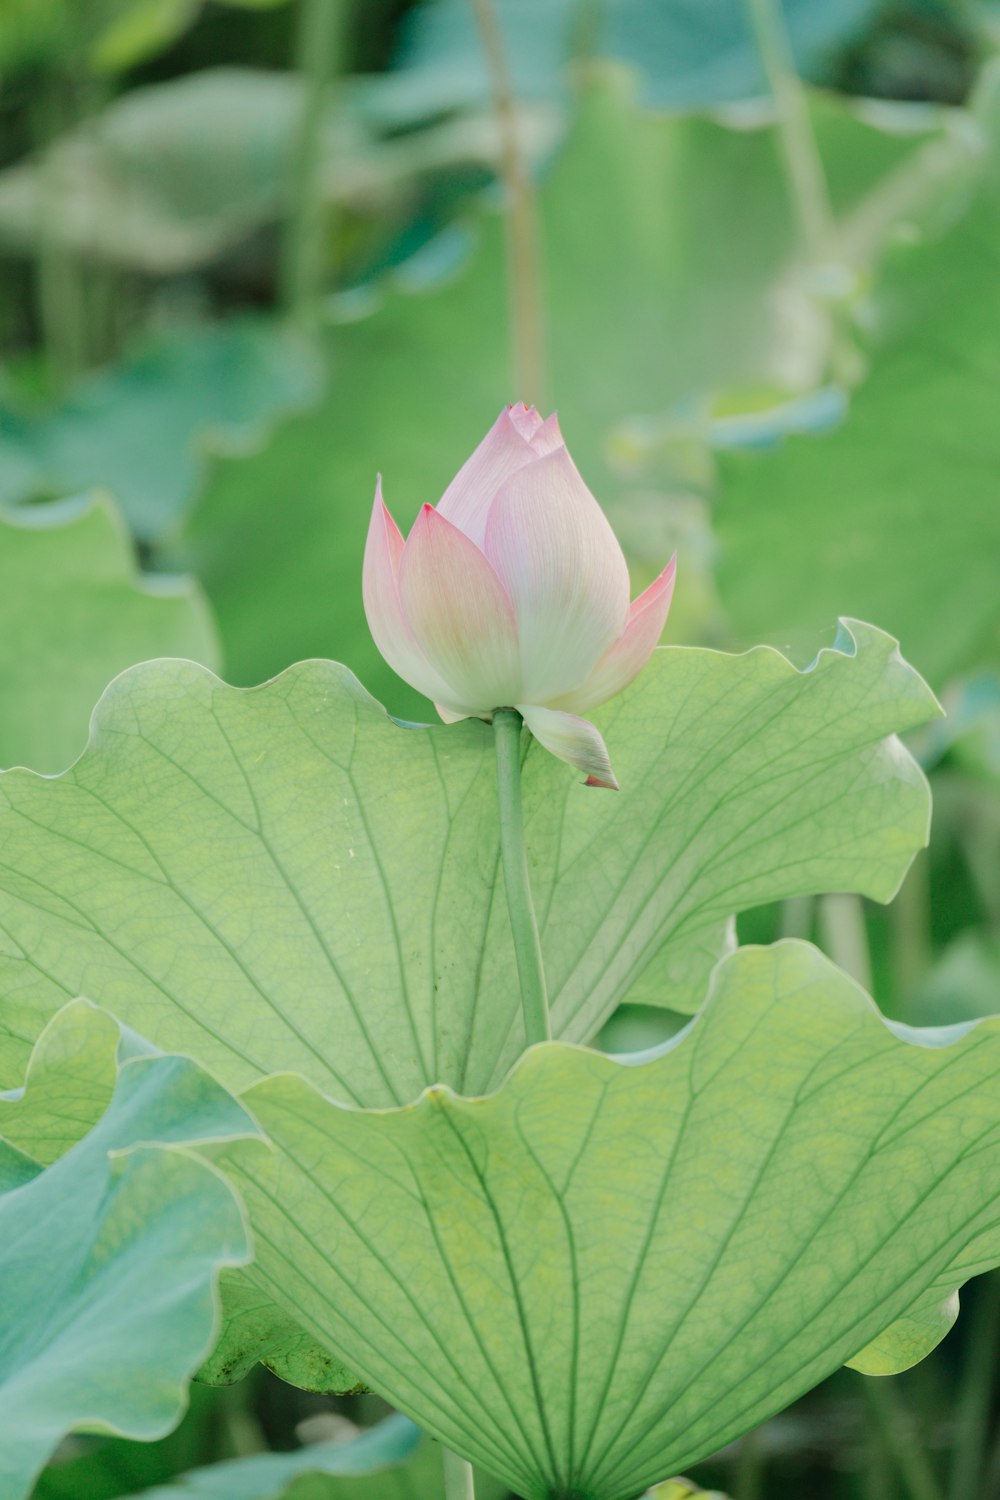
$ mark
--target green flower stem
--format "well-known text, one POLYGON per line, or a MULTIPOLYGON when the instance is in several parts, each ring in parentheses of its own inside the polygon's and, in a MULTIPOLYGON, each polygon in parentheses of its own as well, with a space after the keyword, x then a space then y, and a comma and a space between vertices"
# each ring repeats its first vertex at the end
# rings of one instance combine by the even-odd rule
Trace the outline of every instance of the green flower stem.
POLYGON ((472 1465, 446 1448, 443 1451, 444 1473, 444 1500, 475 1500, 474 1478, 472 1465))
POLYGON ((497 768, 501 851, 507 902, 520 984, 526 1042, 528 1046, 551 1039, 547 994, 540 940, 531 892, 524 837, 521 795, 521 716, 515 709, 503 708, 494 711, 493 720, 497 768))
POLYGON ((280 277, 282 300, 288 315, 312 332, 319 322, 319 296, 323 278, 324 210, 322 175, 323 120, 342 42, 345 7, 344 0, 300 0, 295 60, 304 95, 291 174, 287 219, 281 251, 280 277))
POLYGON ((513 371, 517 399, 542 406, 544 399, 543 313, 537 212, 533 185, 519 137, 516 106, 502 31, 492 0, 471 0, 487 64, 500 134, 500 174, 505 194, 509 318, 513 371))

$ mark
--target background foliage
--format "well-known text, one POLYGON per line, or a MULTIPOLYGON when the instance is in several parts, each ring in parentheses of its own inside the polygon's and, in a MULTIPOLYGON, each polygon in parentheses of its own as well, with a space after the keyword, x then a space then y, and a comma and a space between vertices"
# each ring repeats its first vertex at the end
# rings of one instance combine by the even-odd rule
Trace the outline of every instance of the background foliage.
MULTIPOLYGON (((668 640, 739 649, 767 641, 805 668, 847 614, 880 626, 803 677, 766 652, 717 666, 734 680, 712 715, 676 729, 721 742, 781 680, 789 715, 808 704, 843 725, 836 772, 858 840, 844 851, 831 833, 804 875, 794 836, 719 873, 710 825, 676 875, 691 909, 654 911, 643 930, 614 936, 625 956, 593 1015, 612 1049, 653 1044, 683 1022, 662 1008, 661 974, 694 1009, 738 908, 743 941, 813 936, 901 1022, 948 1023, 995 1011, 1000 960, 1000 627, 997 391, 1000 126, 996 7, 955 0, 787 0, 783 13, 804 96, 788 101, 742 0, 496 0, 537 207, 544 360, 540 390, 515 389, 508 315, 500 136, 478 37, 466 1, 222 0, 16 0, 0 9, 0 321, 0 765, 61 771, 83 751, 93 705, 116 674, 150 657, 186 657, 238 684, 257 684, 309 656, 342 660, 394 715, 423 721, 430 710, 377 656, 364 623, 357 579, 376 471, 401 523, 438 495, 504 400, 525 396, 557 407, 571 450, 622 537, 638 587, 676 546, 682 563, 668 640), (936 830, 892 907, 881 909, 923 833, 924 793, 911 771, 879 806, 880 740, 899 731, 933 783, 936 830), (879 632, 887 631, 947 706, 949 720, 920 728, 931 707, 879 632), (906 832, 878 871, 867 860, 880 818, 906 832), (804 139, 817 153, 804 178, 795 156, 804 139), (866 899, 814 898, 832 886, 866 899)), ((370 1396, 308 1395, 258 1369, 238 1386, 183 1386, 213 1344, 207 1287, 227 1265, 225 1360, 253 1362, 241 1343, 243 1224, 220 1176, 157 1131, 156 1090, 208 1089, 192 1140, 239 1132, 208 1086, 132 1045, 102 1011, 58 1008, 89 982, 120 1019, 159 1045, 204 1054, 205 1014, 193 1031, 170 1004, 188 924, 200 924, 199 957, 259 1031, 250 980, 260 938, 202 900, 194 843, 209 810, 219 836, 245 841, 256 910, 295 905, 315 804, 304 803, 280 881, 235 789, 249 775, 266 824, 279 788, 256 762, 260 734, 333 809, 340 784, 304 743, 288 701, 330 691, 323 667, 299 669, 248 701, 229 696, 201 670, 167 667, 127 674, 105 699, 92 747, 53 799, 27 777, 7 780, 20 831, 3 844, 8 943, 0 957, 15 1021, 0 1040, 6 1120, 0 1184, 59 1202, 62 1228, 100 1203, 92 1244, 125 1243, 136 1215, 155 1211, 192 1268, 181 1311, 160 1308, 178 1340, 156 1404, 120 1432, 70 1436, 35 1483, 35 1500, 110 1500, 157 1484, 157 1496, 424 1497, 440 1488, 440 1454, 370 1396), (120 928, 107 931, 93 870, 116 859, 133 896, 120 928), (232 703, 235 750, 201 740, 194 700, 232 703), (170 1160, 171 1195, 148 1205, 151 1156, 170 1160), (197 1230, 206 1203, 227 1229, 212 1246, 197 1230), (49 1118, 49 1095, 72 1101, 72 1121, 49 1118), (98 815, 110 766, 126 780, 98 815), (183 767, 161 777, 164 749, 183 767), (141 721, 151 743, 120 733, 141 721)), ((890 1386, 843 1372, 695 1473, 743 1500, 807 1493, 821 1500, 968 1500, 1000 1490, 995 1380, 1000 1304, 994 1277, 969 1288, 969 1313, 932 1359, 890 1386)), ((274 981, 326 996, 333 968, 323 945, 273 950, 274 981)), ((0 1354, 0 1407, 20 1433, 34 1367, 15 1330, 0 1354)), ((20 1483, 68 1428, 102 1414, 68 1405, 16 1455, 20 1483)), ((337 891, 361 889, 385 834, 336 827, 361 860, 337 891)), ((580 901, 571 875, 549 906, 559 972, 579 965, 558 904, 580 901)), ((367 728, 373 777, 393 728, 339 675, 367 728)), ((790 765, 770 793, 813 820, 806 767, 790 765)), ((317 1352, 285 1327, 266 1362, 299 1373, 317 1352)), ((512 1045, 499 1023, 471 1063, 496 1084, 512 1045)), ((241 1085, 265 1072, 248 1043, 238 1064, 208 1050, 211 1063, 241 1085)), ((433 768, 428 730, 407 775, 459 795, 433 768)), ((411 1077, 365 1078, 379 1104, 406 1096, 411 1077)), ((428 875, 404 863, 387 878, 412 893, 428 875)), ((304 902, 322 940, 333 930, 315 894, 304 902)), ((491 950, 494 980, 510 966, 499 931, 491 950)), ((609 713, 644 715, 642 688, 609 713)), ((280 1064, 309 1068, 301 1036, 280 1064)), ((661 762, 642 767, 653 808, 661 762)), ((130 1297, 149 1300, 141 1256, 130 1297)), ((537 808, 556 806, 540 769, 537 808)), ((540 818, 538 859, 557 835, 540 818)))

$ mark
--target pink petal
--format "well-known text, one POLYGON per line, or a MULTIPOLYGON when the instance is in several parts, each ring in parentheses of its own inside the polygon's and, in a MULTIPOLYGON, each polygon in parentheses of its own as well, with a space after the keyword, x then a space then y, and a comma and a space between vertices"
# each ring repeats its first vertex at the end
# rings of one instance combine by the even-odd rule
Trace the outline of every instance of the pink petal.
POLYGON ((661 574, 631 605, 627 625, 621 636, 602 657, 580 689, 557 700, 558 706, 572 712, 587 712, 622 691, 642 669, 660 639, 673 595, 676 567, 676 554, 661 574))
POLYGON ((534 406, 526 406, 522 401, 508 406, 507 410, 510 420, 526 442, 531 442, 535 434, 543 424, 541 417, 534 406))
POLYGON ((418 645, 402 609, 398 584, 400 561, 404 548, 403 538, 383 500, 379 475, 364 557, 363 572, 363 601, 371 633, 381 654, 396 673, 420 692, 433 699, 447 691, 445 684, 432 668, 418 645))
POLYGON ((580 688, 600 658, 626 627, 629 604, 629 579, 625 561, 613 531, 563 446, 519 470, 504 485, 489 510, 484 549, 513 601, 520 633, 524 699, 542 704, 580 688))
POLYGON ((464 714, 488 713, 496 706, 510 705, 520 695, 518 636, 514 609, 502 583, 484 555, 464 533, 430 506, 424 505, 407 541, 400 561, 399 592, 404 614, 424 654, 447 687, 435 696, 447 709, 464 714))
POLYGON ((537 426, 530 440, 531 446, 536 455, 543 456, 565 445, 558 422, 557 414, 554 412, 537 426))
POLYGON ((529 440, 543 425, 537 413, 521 406, 514 417, 515 408, 505 408, 488 433, 449 485, 436 508, 439 513, 466 534, 480 548, 484 539, 487 513, 497 492, 506 479, 537 456, 529 440))
POLYGON ((596 727, 586 720, 571 714, 537 706, 516 704, 533 736, 552 754, 586 773, 588 784, 618 789, 604 741, 596 727))

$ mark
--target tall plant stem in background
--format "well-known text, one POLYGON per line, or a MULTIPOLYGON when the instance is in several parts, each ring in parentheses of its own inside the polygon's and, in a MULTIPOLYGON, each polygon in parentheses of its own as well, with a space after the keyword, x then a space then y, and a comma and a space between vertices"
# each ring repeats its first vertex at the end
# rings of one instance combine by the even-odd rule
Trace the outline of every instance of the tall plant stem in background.
POLYGON ((443 1449, 444 1477, 444 1500, 475 1500, 474 1480, 472 1465, 447 1449, 443 1449))
POLYGON ((996 1359, 997 1341, 1000 1334, 1000 1273, 994 1271, 979 1284, 979 1302, 974 1304, 974 1319, 969 1328, 969 1340, 957 1398, 955 1442, 948 1485, 948 1500, 974 1500, 996 1491, 984 1488, 985 1457, 996 1385, 996 1359))
POLYGON ((834 962, 868 991, 873 987, 864 912, 860 897, 849 892, 822 896, 819 905, 819 931, 822 945, 834 962))
MULTIPOLYGON (((871 1417, 872 1433, 885 1461, 898 1477, 909 1500, 944 1500, 926 1451, 912 1425, 888 1378, 861 1375, 860 1379, 871 1417)), ((819 931, 822 944, 832 959, 868 991, 872 988, 871 965, 863 905, 858 895, 843 893, 823 896, 819 904, 819 931)))
POLYGON ((507 247, 508 311, 516 398, 540 406, 544 401, 544 336, 538 223, 534 189, 519 138, 514 95, 501 29, 492 0, 471 0, 488 68, 499 127, 501 154, 501 178, 505 195, 505 216, 507 247))
POLYGON ((759 51, 777 108, 780 136, 793 195, 810 259, 816 264, 829 259, 835 252, 836 228, 824 171, 810 117, 806 95, 796 71, 780 0, 747 0, 759 51))
POLYGON ((930 904, 930 866, 928 852, 918 854, 890 908, 892 928, 892 961, 897 1007, 904 1005, 913 995, 930 965, 931 957, 929 924, 930 904))
POLYGON ((892 1461, 908 1500, 945 1500, 923 1446, 914 1440, 891 1385, 891 1378, 860 1376, 876 1436, 892 1461))
POLYGON ((733 1488, 734 1500, 763 1500, 764 1490, 764 1463, 760 1440, 760 1428, 746 1433, 739 1443, 734 1468, 733 1488))
POLYGON ((526 1045, 548 1040, 551 1036, 546 985, 540 941, 531 892, 524 837, 521 795, 521 716, 514 709, 494 710, 493 721, 498 783, 500 840, 506 895, 522 999, 526 1045))
POLYGON ((59 221, 67 188, 66 169, 54 152, 60 138, 81 120, 76 82, 59 71, 41 78, 33 123, 34 141, 44 149, 41 165, 37 232, 38 242, 36 273, 38 324, 52 373, 57 381, 70 382, 87 367, 89 347, 84 272, 77 256, 59 240, 59 221))
POLYGON ((343 37, 345 0, 299 0, 296 52, 296 68, 304 93, 293 159, 287 217, 281 255, 280 287, 283 306, 294 320, 312 332, 318 325, 324 249, 324 211, 322 169, 323 121, 343 37))

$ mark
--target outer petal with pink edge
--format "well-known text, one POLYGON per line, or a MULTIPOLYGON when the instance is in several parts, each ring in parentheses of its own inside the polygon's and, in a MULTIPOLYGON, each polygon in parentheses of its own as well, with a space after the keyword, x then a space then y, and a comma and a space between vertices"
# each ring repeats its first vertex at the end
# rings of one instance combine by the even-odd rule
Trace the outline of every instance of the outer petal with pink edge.
POLYGON ((491 564, 467 536, 430 506, 424 506, 407 540, 400 559, 399 590, 404 616, 427 659, 446 686, 435 699, 452 713, 475 714, 513 703, 521 695, 517 625, 511 601, 491 564))
POLYGON ((502 488, 489 511, 484 549, 514 602, 520 635, 525 699, 542 704, 576 690, 626 627, 629 607, 629 578, 625 560, 610 525, 564 448, 557 449, 516 473, 502 488))
POLYGON ((557 700, 556 707, 574 713, 587 712, 620 692, 638 675, 658 643, 666 620, 673 594, 676 568, 676 555, 661 574, 631 605, 627 625, 623 633, 596 665, 582 688, 557 700))
POLYGON ((618 784, 611 767, 607 749, 600 733, 589 721, 568 713, 526 704, 518 704, 517 707, 532 734, 549 752, 585 773, 588 783, 618 790, 618 784))
POLYGON ((433 700, 447 691, 445 683, 433 669, 417 643, 403 612, 398 585, 400 561, 404 548, 403 538, 382 498, 380 477, 377 486, 364 557, 363 572, 363 596, 365 611, 374 640, 381 654, 398 675, 433 700))

